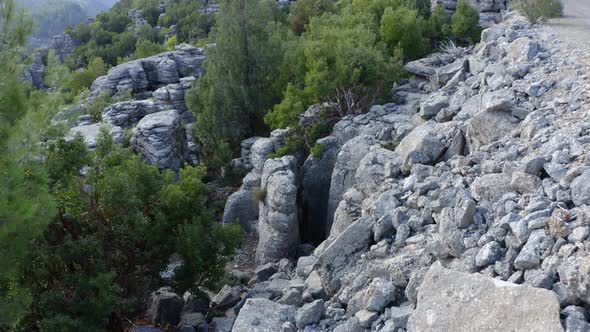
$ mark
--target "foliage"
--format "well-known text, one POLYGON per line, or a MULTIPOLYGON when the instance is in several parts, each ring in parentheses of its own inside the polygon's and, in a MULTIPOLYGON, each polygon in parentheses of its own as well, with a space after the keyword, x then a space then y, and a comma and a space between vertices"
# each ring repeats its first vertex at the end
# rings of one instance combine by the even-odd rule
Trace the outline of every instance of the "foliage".
POLYGON ((325 149, 325 145, 321 144, 315 144, 310 151, 311 152, 311 156, 316 159, 321 159, 323 155, 325 149))
POLYGON ((307 24, 308 24, 311 18, 317 16, 321 16, 325 12, 332 12, 334 9, 334 1, 330 0, 301 0, 296 2, 292 10, 290 17, 290 22, 291 28, 295 33, 299 35, 303 33, 307 24))
POLYGON ((425 33, 427 29, 426 22, 419 14, 417 10, 413 10, 402 6, 394 11, 392 7, 386 8, 381 20, 381 26, 380 31, 381 37, 387 44, 392 55, 396 49, 401 51, 409 59, 416 59, 424 55, 428 49, 428 39, 425 38, 425 33))
POLYGON ((453 15, 451 24, 453 36, 458 40, 466 44, 479 42, 481 33, 481 28, 479 25, 479 13, 477 9, 470 5, 467 0, 458 0, 457 7, 455 12, 453 15))
POLYGON ((109 96, 109 95, 105 93, 98 96, 84 104, 84 109, 86 114, 89 114, 94 122, 99 122, 102 120, 102 116, 104 109, 113 103, 113 98, 109 96))
POLYGON ((46 123, 46 109, 41 107, 34 113, 29 112, 28 98, 30 97, 26 86, 22 81, 23 66, 19 65, 19 60, 23 58, 23 47, 32 27, 31 23, 23 14, 16 11, 13 0, 0 0, 0 78, 0 154, 0 331, 11 330, 22 318, 32 300, 29 290, 21 283, 18 273, 25 260, 28 250, 28 244, 43 228, 55 208, 48 191, 46 174, 42 167, 36 162, 40 148, 39 142, 45 131, 36 129, 38 125, 46 123))
POLYGON ((441 42, 450 38, 452 34, 451 27, 451 22, 450 17, 446 9, 442 5, 438 5, 432 12, 427 24, 428 35, 430 39, 431 43, 430 47, 434 47, 441 42))
POLYGON ((239 242, 239 231, 234 228, 223 228, 213 223, 207 205, 207 186, 203 181, 205 169, 188 167, 181 170, 177 182, 171 172, 161 173, 155 166, 151 166, 129 150, 114 144, 107 130, 100 132, 97 150, 93 152, 84 151, 85 145, 80 137, 70 142, 59 140, 47 151, 47 165, 59 207, 59 213, 44 233, 35 243, 23 276, 32 289, 35 299, 26 326, 39 328, 44 331, 59 331, 82 328, 93 331, 122 329, 122 318, 137 311, 140 297, 154 285, 158 275, 172 253, 180 253, 186 263, 176 276, 178 291, 184 291, 201 285, 213 286, 223 273, 227 255, 231 254, 239 242), (84 176, 80 176, 83 165, 89 165, 84 176))
POLYGON ((203 10, 203 2, 199 1, 185 0, 181 0, 176 2, 170 2, 167 7, 165 14, 162 18, 161 23, 164 27, 169 27, 173 25, 176 27, 178 41, 183 42, 193 42, 202 38, 206 38, 210 30, 212 23, 212 18, 201 10, 203 10))
POLYGON ((96 78, 103 75, 107 74, 108 67, 102 58, 97 57, 90 63, 86 69, 82 69, 75 72, 71 74, 70 80, 66 83, 66 87, 73 95, 77 95, 85 89, 89 89, 96 78))
POLYGON ((145 58, 154 55, 161 53, 166 51, 166 47, 158 43, 156 43, 146 39, 142 39, 137 41, 134 56, 130 59, 126 59, 128 60, 145 58))
POLYGON ((273 72, 277 66, 280 57, 275 53, 281 49, 273 47, 267 27, 280 15, 274 1, 242 0, 235 1, 225 0, 220 3, 217 29, 213 32, 216 45, 207 51, 206 69, 207 75, 200 79, 196 97, 187 99, 189 108, 197 115, 196 129, 196 138, 206 152, 214 150, 223 141, 235 146, 244 138, 255 133, 264 131, 262 117, 265 111, 278 101, 278 93, 274 93, 272 84, 273 72))
POLYGON ((516 9, 529 20, 533 24, 548 20, 549 19, 560 17, 563 15, 563 5, 561 0, 516 0, 513 5, 515 9, 516 9))

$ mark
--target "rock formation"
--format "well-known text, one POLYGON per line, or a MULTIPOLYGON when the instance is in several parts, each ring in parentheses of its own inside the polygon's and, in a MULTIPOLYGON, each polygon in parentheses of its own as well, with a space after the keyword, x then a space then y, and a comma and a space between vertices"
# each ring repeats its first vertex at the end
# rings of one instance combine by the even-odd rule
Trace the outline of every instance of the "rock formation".
MULTIPOLYGON (((340 119, 330 136, 319 141, 325 148, 322 156, 271 158, 277 137, 249 139, 242 144, 242 157, 233 163, 250 170, 240 190, 226 205, 226 215, 238 220, 243 211, 244 227, 260 236, 256 255, 260 266, 245 292, 246 299, 232 308, 238 315, 233 330, 264 331, 271 330, 300 331, 491 331, 498 330, 589 331, 590 298, 590 170, 587 156, 590 151, 590 124, 587 116, 590 82, 571 46, 556 39, 547 28, 532 26, 515 13, 506 13, 503 21, 482 31, 482 43, 459 52, 435 54, 407 64, 406 69, 413 76, 394 87, 390 104, 373 106, 367 114, 340 119), (251 196, 255 187, 259 187, 257 213, 251 196), (317 245, 313 251, 297 240, 317 245), (297 264, 289 269, 290 260, 296 258, 297 264)), ((504 2, 478 1, 482 12, 500 12, 504 2)), ((455 1, 444 1, 450 10, 455 1)))

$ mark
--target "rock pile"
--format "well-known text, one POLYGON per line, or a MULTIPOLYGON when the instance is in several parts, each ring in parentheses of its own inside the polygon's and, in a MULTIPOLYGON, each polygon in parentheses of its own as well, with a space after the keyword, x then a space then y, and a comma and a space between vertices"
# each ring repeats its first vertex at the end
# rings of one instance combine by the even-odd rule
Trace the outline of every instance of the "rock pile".
POLYGON ((260 238, 257 256, 260 266, 244 295, 246 299, 232 308, 237 315, 234 331, 468 331, 472 330, 557 331, 589 331, 590 300, 590 180, 589 77, 569 47, 541 27, 532 27, 520 17, 509 13, 502 22, 483 31, 481 44, 450 54, 438 54, 407 64, 407 71, 415 76, 394 88, 392 103, 373 107, 367 114, 342 119, 334 128, 332 135, 321 141, 327 153, 301 161, 294 157, 269 158, 274 149, 273 138, 253 138, 243 143, 243 158, 235 163, 253 168, 235 198, 228 201, 225 214, 256 230, 260 238), (261 188, 257 219, 254 205, 246 192, 256 187, 261 188), (319 243, 311 253, 294 238, 298 231, 302 240, 319 243), (316 232, 324 236, 312 239, 306 235, 316 232), (298 259, 294 267, 286 258, 298 259))

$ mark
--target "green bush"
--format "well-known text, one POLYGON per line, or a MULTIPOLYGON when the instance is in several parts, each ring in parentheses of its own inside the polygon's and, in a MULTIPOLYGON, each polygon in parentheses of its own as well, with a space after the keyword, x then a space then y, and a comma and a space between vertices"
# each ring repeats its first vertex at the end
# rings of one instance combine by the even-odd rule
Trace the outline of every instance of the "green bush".
POLYGON ((457 4, 456 10, 451 19, 451 25, 453 36, 459 41, 465 44, 469 44, 479 42, 481 35, 481 28, 479 25, 479 11, 469 4, 468 0, 459 0, 457 4))
POLYGON ((561 0, 515 0, 513 5, 515 9, 516 9, 523 15, 532 23, 536 23, 544 21, 550 19, 560 17, 563 15, 563 5, 561 0))
POLYGON ((34 299, 29 317, 22 324, 23 330, 70 331, 82 329, 90 331, 123 330, 122 317, 131 317, 139 311, 141 298, 148 292, 159 285, 159 273, 165 266, 171 253, 181 254, 185 263, 175 276, 175 287, 178 292, 195 289, 200 286, 215 287, 223 274, 227 258, 240 242, 240 229, 235 227, 223 228, 214 222, 207 204, 208 186, 203 182, 206 172, 204 168, 185 167, 177 176, 169 171, 163 173, 126 149, 114 144, 107 131, 103 130, 99 135, 98 146, 94 152, 83 151, 84 145, 80 137, 71 142, 60 140, 48 150, 47 161, 59 212, 44 233, 33 242, 31 252, 22 271, 21 277, 30 288, 34 299), (88 165, 86 176, 80 176, 80 170, 84 164, 88 165))
POLYGON ((321 144, 315 144, 310 151, 313 158, 317 159, 321 159, 325 150, 325 145, 321 144))
POLYGON ((108 68, 103 59, 99 57, 97 57, 88 65, 87 69, 74 72, 72 74, 69 81, 66 84, 66 88, 75 96, 79 94, 82 90, 90 88, 95 79, 107 73, 108 68))
POLYGON ((380 34, 382 39, 386 42, 390 49, 391 54, 394 54, 396 49, 400 50, 407 58, 411 60, 416 59, 424 55, 428 49, 428 41, 424 36, 427 29, 426 23, 422 17, 418 15, 418 11, 401 6, 395 10, 391 7, 386 8, 381 20, 380 34))

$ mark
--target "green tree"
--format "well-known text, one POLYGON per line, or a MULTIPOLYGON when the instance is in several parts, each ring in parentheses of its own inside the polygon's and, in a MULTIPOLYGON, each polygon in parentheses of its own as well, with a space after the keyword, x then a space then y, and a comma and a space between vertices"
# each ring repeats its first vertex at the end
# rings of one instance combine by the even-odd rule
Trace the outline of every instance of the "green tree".
POLYGON ((223 228, 214 224, 207 200, 208 187, 203 181, 206 171, 202 168, 187 167, 181 170, 177 181, 171 171, 162 173, 154 166, 149 165, 138 156, 113 142, 106 129, 100 133, 96 150, 88 153, 80 136, 69 142, 60 139, 47 150, 47 165, 59 207, 59 212, 42 236, 35 241, 22 275, 33 291, 34 300, 31 313, 22 327, 26 329, 39 329, 45 331, 73 331, 82 328, 90 331, 123 330, 123 319, 138 312, 140 297, 158 285, 158 276, 172 253, 179 253, 186 263, 176 276, 177 291, 182 292, 203 285, 214 286, 222 275, 227 259, 239 242, 239 232, 235 227, 223 228), (90 166, 83 177, 80 170, 86 165, 90 166))
POLYGON ((451 37, 451 23, 450 16, 446 9, 441 4, 433 10, 431 15, 428 21, 427 30, 431 43, 431 47, 435 47, 439 43, 451 37))
POLYGON ((96 56, 88 66, 85 70, 80 70, 73 73, 67 83, 67 89, 74 95, 78 95, 82 90, 90 88, 95 79, 107 73, 108 67, 102 58, 96 56))
POLYGON ((381 22, 380 33, 382 40, 386 42, 392 55, 396 49, 401 51, 410 60, 416 59, 426 54, 428 47, 428 41, 424 36, 426 28, 426 24, 423 18, 418 15, 418 11, 401 6, 395 10, 391 7, 386 8, 382 17, 381 22))
POLYGON ((469 4, 468 0, 459 0, 457 4, 456 10, 452 17, 452 30, 453 36, 461 42, 466 44, 478 42, 481 36, 481 28, 479 25, 479 11, 469 4))
POLYGON ((31 302, 31 294, 18 277, 18 273, 24 262, 30 240, 39 234, 53 212, 54 205, 48 192, 47 177, 37 161, 39 146, 33 138, 39 133, 33 126, 43 113, 33 114, 28 112, 27 89, 22 80, 23 67, 18 63, 23 57, 23 47, 32 29, 32 24, 22 13, 16 12, 13 0, 0 0, 0 78, 0 152, 0 331, 10 331, 24 316, 31 302))
POLYGON ((325 12, 332 12, 334 9, 334 0, 301 0, 297 1, 293 8, 290 17, 290 22, 292 30, 297 34, 301 34, 305 31, 305 27, 309 22, 311 18, 317 16, 321 16, 325 12))
POLYGON ((279 97, 278 93, 273 92, 273 74, 280 60, 269 41, 268 25, 275 20, 278 14, 278 10, 274 1, 242 0, 225 0, 220 3, 220 10, 216 29, 213 34, 216 44, 207 51, 206 75, 199 80, 199 97, 189 106, 197 116, 197 138, 206 150, 214 150, 215 146, 224 141, 236 144, 242 139, 255 133, 264 133, 265 129, 262 118, 266 110, 276 103, 279 97))

